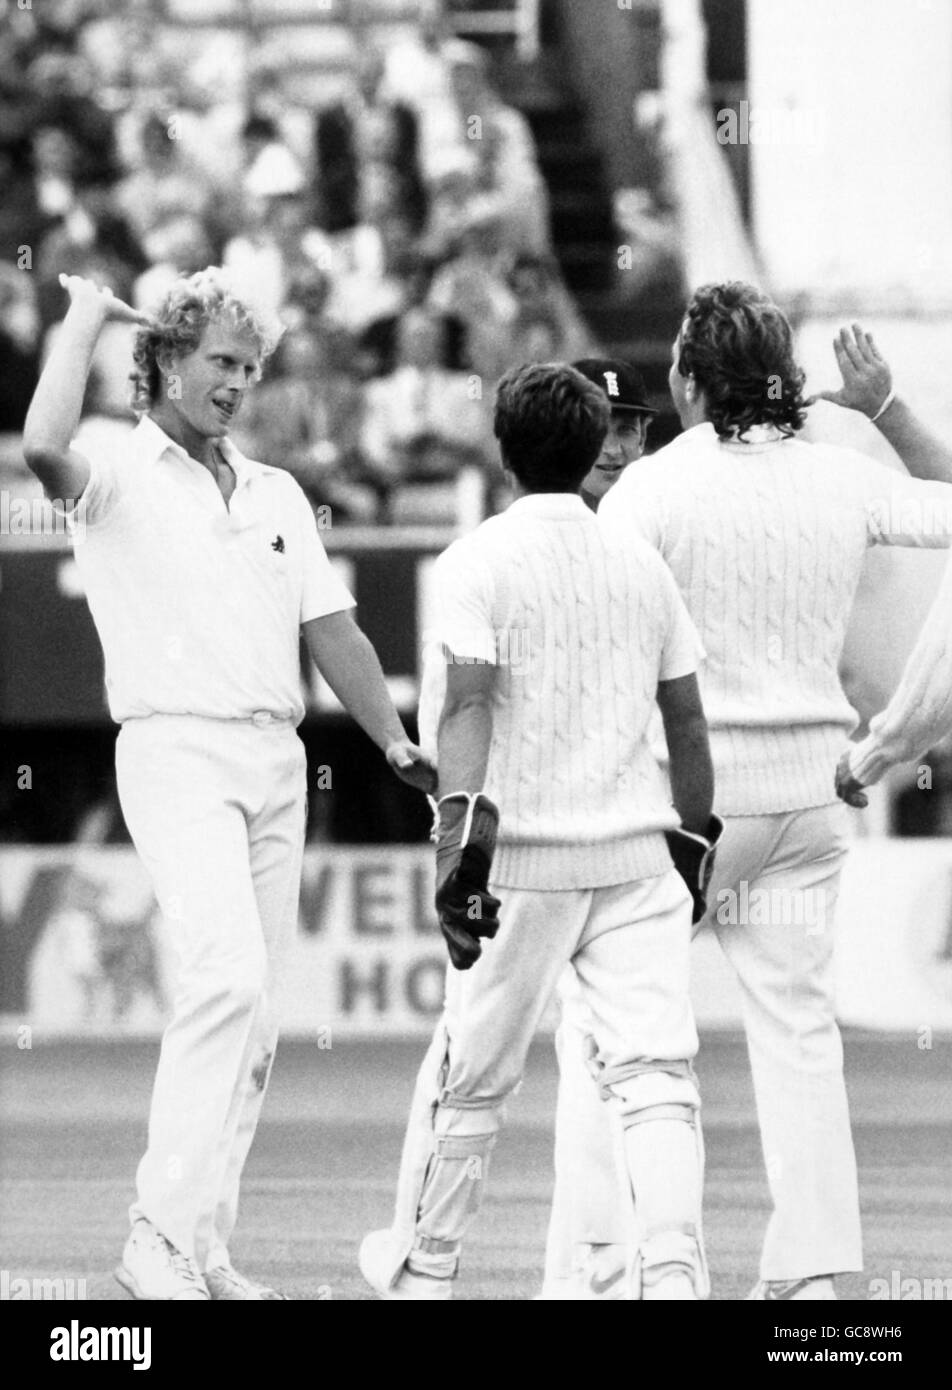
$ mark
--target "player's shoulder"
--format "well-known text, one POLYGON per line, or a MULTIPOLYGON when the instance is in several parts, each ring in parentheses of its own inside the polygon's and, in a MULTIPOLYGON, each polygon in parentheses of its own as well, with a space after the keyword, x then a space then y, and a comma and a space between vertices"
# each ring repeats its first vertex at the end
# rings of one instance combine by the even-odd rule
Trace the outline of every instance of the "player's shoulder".
POLYGON ((829 491, 865 491, 870 485, 887 481, 898 471, 862 450, 851 442, 818 438, 812 435, 802 437, 797 435, 794 442, 797 467, 812 469, 818 486, 829 491))
POLYGON ((505 533, 508 528, 502 523, 504 515, 487 518, 471 531, 454 539, 438 557, 436 563, 439 570, 443 574, 485 563, 505 544, 505 533))
POLYGON ((287 470, 277 466, 240 456, 242 462, 255 480, 269 492, 291 505, 299 508, 302 504, 310 506, 307 496, 297 479, 287 470))
POLYGON ((646 539, 642 536, 635 534, 628 539, 625 549, 630 565, 636 568, 643 581, 666 589, 674 580, 667 563, 657 549, 646 539))
POLYGON ((650 455, 646 455, 628 467, 599 506, 599 514, 640 504, 653 495, 677 490, 683 487, 692 470, 709 468, 712 461, 718 457, 717 438, 711 427, 701 425, 685 432, 650 455))
POLYGON ((618 524, 620 517, 617 513, 599 528, 599 541, 613 571, 618 574, 623 568, 633 577, 639 586, 650 585, 666 586, 670 573, 667 564, 658 550, 635 526, 629 527, 618 524))
POLYGON ((702 422, 683 431, 643 460, 651 467, 661 471, 667 470, 674 459, 680 467, 690 466, 693 462, 702 467, 721 455, 719 438, 711 422, 702 422))

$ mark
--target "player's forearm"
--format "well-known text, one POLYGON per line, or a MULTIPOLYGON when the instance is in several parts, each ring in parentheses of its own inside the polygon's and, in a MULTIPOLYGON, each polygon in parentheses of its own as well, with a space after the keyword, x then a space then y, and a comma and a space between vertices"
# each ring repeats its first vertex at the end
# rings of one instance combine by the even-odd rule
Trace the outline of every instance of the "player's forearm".
MULTIPOLYGON (((304 624, 305 638, 311 655, 321 674, 348 713, 381 750, 386 751, 390 744, 406 738, 406 732, 390 696, 378 657, 368 638, 349 617, 323 634, 315 633, 313 624, 304 624)), ((317 624, 327 624, 329 620, 317 620, 317 624)))
POLYGON ((952 482, 952 451, 925 428, 905 402, 897 397, 875 423, 877 428, 894 448, 911 474, 916 478, 952 482))
POLYGON ((60 329, 33 396, 24 425, 23 450, 28 465, 41 476, 46 460, 55 460, 68 450, 79 423, 88 374, 105 316, 95 305, 72 305, 60 329))
POLYGON ((438 748, 437 759, 440 796, 462 791, 475 794, 483 789, 488 765, 492 728, 492 714, 491 699, 481 695, 470 695, 458 702, 445 704, 439 725, 437 744, 438 748))
POLYGON ((849 769, 863 786, 873 785, 892 766, 914 759, 952 732, 952 645, 948 638, 949 625, 952 620, 952 566, 951 562, 947 567, 932 607, 905 667, 899 686, 886 708, 871 720, 869 735, 850 751, 849 769))
MULTIPOLYGON (((952 731, 952 691, 947 684, 944 689, 921 690, 913 686, 895 697, 883 712, 870 721, 870 734, 850 750, 849 769, 863 787, 875 785, 891 767, 915 760, 952 731)), ((943 674, 946 680, 952 679, 952 670, 946 669, 943 674)))
POLYGON ((666 737, 669 754, 669 773, 673 802, 685 829, 706 836, 713 808, 714 790, 714 776, 706 720, 700 716, 671 728, 666 725, 666 737))

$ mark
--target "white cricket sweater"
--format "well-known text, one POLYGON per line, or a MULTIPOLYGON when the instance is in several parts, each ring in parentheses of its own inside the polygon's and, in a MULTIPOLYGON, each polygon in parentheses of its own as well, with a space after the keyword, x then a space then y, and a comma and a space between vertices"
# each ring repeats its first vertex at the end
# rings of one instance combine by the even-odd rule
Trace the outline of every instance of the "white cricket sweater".
POLYGON ((725 815, 768 814, 827 804, 834 800, 834 770, 845 736, 858 722, 839 682, 838 665, 866 548, 875 543, 948 547, 952 530, 952 488, 945 484, 915 481, 849 449, 783 437, 775 430, 758 429, 749 442, 721 441, 709 423, 692 428, 650 458, 631 466, 601 503, 597 519, 610 535, 647 538, 669 564, 708 654, 700 679, 716 774, 716 810, 725 815))
POLYGON ((662 831, 680 823, 647 737, 659 682, 693 673, 704 653, 670 573, 649 545, 608 539, 577 494, 536 494, 522 498, 449 547, 435 565, 436 616, 425 637, 420 743, 432 754, 446 684, 445 646, 457 660, 483 660, 498 666, 493 698, 491 743, 484 790, 500 808, 499 838, 492 879, 494 885, 539 889, 587 889, 658 875, 672 867, 662 831))

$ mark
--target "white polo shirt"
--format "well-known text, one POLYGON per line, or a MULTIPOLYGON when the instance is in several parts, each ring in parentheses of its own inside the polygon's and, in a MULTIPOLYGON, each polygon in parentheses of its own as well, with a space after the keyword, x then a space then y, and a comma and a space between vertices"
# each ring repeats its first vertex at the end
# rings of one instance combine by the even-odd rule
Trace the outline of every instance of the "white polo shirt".
POLYGON ((219 444, 236 475, 236 488, 227 506, 211 473, 170 439, 150 417, 143 417, 121 449, 89 458, 91 473, 72 531, 75 557, 104 653, 109 709, 116 722, 157 714, 190 714, 226 720, 270 716, 300 722, 304 714, 300 675, 299 629, 302 623, 353 607, 354 599, 332 569, 318 535, 315 517, 300 486, 287 472, 246 459, 227 439, 219 444))

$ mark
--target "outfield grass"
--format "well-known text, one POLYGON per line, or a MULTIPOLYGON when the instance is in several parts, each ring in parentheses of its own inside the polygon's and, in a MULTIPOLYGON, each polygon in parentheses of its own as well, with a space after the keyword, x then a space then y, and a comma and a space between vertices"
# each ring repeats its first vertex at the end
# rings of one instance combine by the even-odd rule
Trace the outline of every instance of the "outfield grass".
MULTIPOLYGON (((242 1211, 232 1253, 237 1265, 273 1282, 297 1299, 357 1300, 371 1297, 356 1268, 356 1248, 362 1233, 389 1220, 405 1116, 422 1042, 335 1042, 331 1050, 298 1040, 281 1044, 259 1134, 246 1173, 242 1211)), ((90 1299, 125 1299, 109 1273, 121 1253, 135 1167, 143 1145, 156 1045, 138 1041, 52 1043, 21 1052, 10 1041, 0 1046, 0 1264, 15 1277, 85 1278, 90 1299)), ((952 1039, 938 1039, 930 1052, 918 1050, 915 1037, 848 1036, 845 1042, 864 1216, 866 1271, 841 1280, 841 1297, 866 1300, 874 1278, 952 1278, 952 1039)), ((551 1180, 551 1117, 556 1081, 552 1047, 543 1041, 534 1045, 524 1089, 510 1106, 510 1122, 496 1149, 483 1212, 466 1245, 457 1297, 478 1300, 530 1299, 539 1289, 551 1180)), ((706 1036, 700 1066, 708 1163, 705 1220, 714 1299, 742 1299, 755 1279, 767 1201, 743 1040, 735 1035, 706 1036)))

